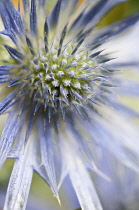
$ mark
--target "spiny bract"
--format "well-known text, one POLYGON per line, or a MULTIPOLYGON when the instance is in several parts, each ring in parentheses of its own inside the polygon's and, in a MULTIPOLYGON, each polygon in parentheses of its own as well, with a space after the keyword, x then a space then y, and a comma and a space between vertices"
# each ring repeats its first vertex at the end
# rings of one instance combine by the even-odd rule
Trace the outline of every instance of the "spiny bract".
POLYGON ((7 95, 4 100, 0 103, 0 114, 4 113, 8 110, 8 117, 1 137, 0 146, 0 165, 1 167, 7 158, 15 158, 15 164, 9 184, 4 209, 25 209, 33 173, 33 169, 42 176, 51 188, 59 201, 58 191, 66 176, 69 176, 71 182, 77 195, 81 208, 84 210, 102 209, 101 205, 88 172, 88 168, 106 178, 96 167, 94 163, 98 145, 108 147, 110 151, 117 147, 117 151, 112 152, 125 164, 137 170, 136 165, 129 160, 123 148, 127 143, 117 144, 112 147, 112 133, 108 131, 109 122, 101 117, 101 104, 108 112, 108 106, 112 106, 118 110, 125 111, 130 111, 119 103, 116 98, 111 95, 112 87, 118 88, 115 76, 117 71, 108 63, 112 58, 98 48, 110 38, 117 34, 136 22, 139 18, 138 13, 121 21, 102 29, 95 27, 102 18, 110 9, 125 0, 102 0, 98 1, 58 0, 56 4, 49 14, 47 10, 47 5, 45 0, 23 0, 24 11, 20 10, 20 3, 17 11, 10 0, 0 0, 0 13, 5 29, 1 31, 2 37, 2 43, 6 46, 2 50, 0 70, 0 83, 6 83, 7 95), (61 170, 61 174, 56 171, 55 164, 58 164, 58 171, 61 170), (57 187, 57 180, 60 175, 59 185, 57 187), (89 142, 85 140, 90 138, 89 142), (7 40, 5 36, 9 37, 7 40))

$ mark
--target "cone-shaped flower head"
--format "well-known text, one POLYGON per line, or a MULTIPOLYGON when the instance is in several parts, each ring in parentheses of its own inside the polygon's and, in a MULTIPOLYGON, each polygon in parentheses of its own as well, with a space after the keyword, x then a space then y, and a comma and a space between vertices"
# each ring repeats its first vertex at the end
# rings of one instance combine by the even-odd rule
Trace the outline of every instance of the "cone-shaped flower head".
MULTIPOLYGON (((98 106, 104 104, 107 110, 107 104, 112 105, 117 109, 125 110, 118 103, 116 104, 110 93, 112 88, 116 86, 114 79, 116 70, 106 64, 112 59, 98 48, 112 36, 117 34, 129 26, 134 24, 139 18, 136 14, 120 22, 114 24, 104 29, 98 30, 96 26, 101 19, 111 8, 119 3, 123 2, 123 0, 102 0, 98 1, 58 0, 49 14, 48 12, 46 0, 22 0, 24 11, 20 10, 20 3, 17 11, 10 0, 0 0, 0 13, 4 25, 4 29, 1 33, 4 38, 1 59, 0 72, 0 83, 5 83, 7 91, 7 95, 0 104, 0 114, 4 113, 8 111, 8 117, 1 137, 0 146, 0 166, 2 166, 7 157, 16 159, 8 189, 4 209, 25 209, 26 204, 32 178, 33 170, 37 171, 48 184, 58 199, 58 189, 67 175, 69 177, 76 193, 80 204, 83 210, 89 210, 102 209, 100 202, 88 172, 88 167, 100 175, 103 175, 96 167, 94 163, 94 154, 97 153, 96 145, 100 143, 112 149, 108 127, 108 123, 101 117, 99 111, 102 109, 98 106), (60 175, 59 185, 57 187, 57 182, 60 175), (91 145, 86 141, 88 137, 91 145)), ((121 144, 116 144, 118 156, 126 165, 136 168, 130 161, 127 161, 125 152, 121 153, 121 144)))

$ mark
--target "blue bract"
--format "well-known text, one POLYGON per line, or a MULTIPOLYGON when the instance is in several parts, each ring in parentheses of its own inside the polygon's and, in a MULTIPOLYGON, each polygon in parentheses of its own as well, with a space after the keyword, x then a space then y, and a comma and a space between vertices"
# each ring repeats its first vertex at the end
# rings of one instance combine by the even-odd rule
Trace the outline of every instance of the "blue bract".
MULTIPOLYGON (((49 14, 46 0, 23 0, 24 11, 20 11, 20 3, 17 11, 10 0, 0 0, 0 13, 5 29, 0 32, 2 35, 2 43, 6 47, 2 50, 0 70, 0 83, 4 83, 8 93, 0 104, 0 115, 8 111, 8 117, 0 141, 0 165, 1 167, 7 158, 15 158, 15 163, 8 187, 4 210, 25 209, 34 169, 47 183, 60 203, 58 191, 64 180, 68 175, 73 186, 79 201, 82 210, 101 210, 102 208, 94 186, 88 171, 90 169, 107 179, 107 177, 96 167, 94 155, 98 153, 98 145, 101 148, 106 147, 119 159, 127 166, 132 168, 138 171, 136 164, 130 160, 124 147, 128 147, 127 140, 120 140, 119 136, 115 139, 113 129, 116 127, 107 119, 109 115, 114 118, 119 111, 133 115, 133 112, 120 103, 113 92, 119 85, 117 77, 118 71, 108 62, 115 58, 111 58, 102 49, 102 45, 112 37, 132 25, 139 19, 139 15, 135 14, 121 21, 102 29, 98 28, 97 25, 102 18, 110 9, 125 0, 114 0, 86 1, 80 5, 78 0, 58 0, 49 14), (109 111, 110 106, 115 108, 115 111, 109 111)), ((136 154, 136 148, 132 148, 136 154)))

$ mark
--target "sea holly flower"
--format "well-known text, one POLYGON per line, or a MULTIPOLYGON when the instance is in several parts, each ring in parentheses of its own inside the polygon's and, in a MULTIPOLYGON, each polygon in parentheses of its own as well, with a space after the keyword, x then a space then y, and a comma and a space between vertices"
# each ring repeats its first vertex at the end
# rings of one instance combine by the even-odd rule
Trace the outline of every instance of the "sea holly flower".
POLYGON ((116 116, 122 113, 126 117, 136 116, 134 112, 120 103, 113 90, 118 88, 117 70, 107 63, 114 58, 110 58, 105 51, 98 49, 109 39, 132 25, 139 19, 139 15, 135 14, 121 21, 102 29, 96 27, 99 22, 106 13, 113 7, 124 0, 115 0, 86 1, 79 5, 79 0, 58 0, 49 14, 47 10, 47 5, 45 0, 23 0, 24 11, 20 13, 20 3, 17 11, 10 0, 0 0, 0 13, 4 25, 4 29, 1 34, 9 37, 10 40, 5 38, 4 45, 6 50, 1 52, 6 56, 1 60, 0 71, 0 83, 4 83, 7 90, 7 95, 0 104, 0 114, 8 113, 7 121, 3 130, 0 143, 0 164, 1 168, 7 158, 14 158, 15 162, 8 188, 5 202, 4 209, 25 209, 33 174, 35 170, 47 183, 60 203, 58 191, 67 175, 72 184, 81 207, 84 210, 102 209, 102 208, 89 172, 91 170, 106 179, 109 179, 96 167, 95 160, 99 153, 99 148, 105 147, 125 165, 138 171, 138 167, 128 154, 130 150, 138 158, 138 150, 135 146, 138 137, 131 133, 127 129, 127 136, 122 133, 118 134, 120 128, 117 122, 112 123, 111 119, 117 119, 116 116), (128 131, 133 140, 128 138, 128 131))

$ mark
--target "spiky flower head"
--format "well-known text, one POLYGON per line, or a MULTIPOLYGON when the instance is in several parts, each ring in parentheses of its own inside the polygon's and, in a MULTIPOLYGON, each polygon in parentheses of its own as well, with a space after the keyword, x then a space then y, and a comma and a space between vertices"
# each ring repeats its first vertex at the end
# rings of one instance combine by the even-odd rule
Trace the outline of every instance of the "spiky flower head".
MULTIPOLYGON (((120 22, 114 24, 104 29, 98 30, 96 26, 103 16, 114 6, 124 1, 122 0, 112 0, 86 1, 80 4, 78 0, 58 0, 49 14, 47 10, 47 5, 45 0, 23 0, 24 12, 20 11, 20 3, 17 11, 10 0, 0 0, 0 11, 5 30, 0 33, 9 37, 12 41, 5 38, 4 44, 7 54, 4 58, 0 66, 0 83, 5 83, 8 92, 6 97, 0 104, 0 114, 4 113, 8 110, 8 117, 2 135, 0 143, 0 167, 5 161, 7 157, 16 159, 8 189, 4 209, 25 209, 34 169, 48 184, 59 201, 58 190, 66 176, 69 176, 71 182, 77 195, 80 205, 83 210, 102 209, 101 205, 88 171, 88 168, 105 177, 96 167, 94 163, 95 158, 93 153, 97 153, 97 144, 104 145, 111 149, 113 144, 109 142, 110 139, 109 122, 104 120, 100 115, 102 111, 99 105, 103 105, 106 110, 104 115, 108 115, 108 106, 112 105, 117 109, 123 110, 114 97, 110 94, 112 87, 116 87, 115 80, 116 70, 107 64, 111 59, 99 47, 110 38, 135 23, 138 19, 138 13, 120 22), (56 172, 55 164, 59 165, 58 169, 61 173, 56 172), (60 174, 59 184, 56 183, 60 174), (88 138, 90 142, 86 141, 88 138)), ((114 152, 126 165, 136 168, 128 159, 125 153, 120 153, 122 146, 117 144, 113 146, 118 148, 118 154, 114 152)), ((1 51, 6 54, 5 50, 1 51)))

